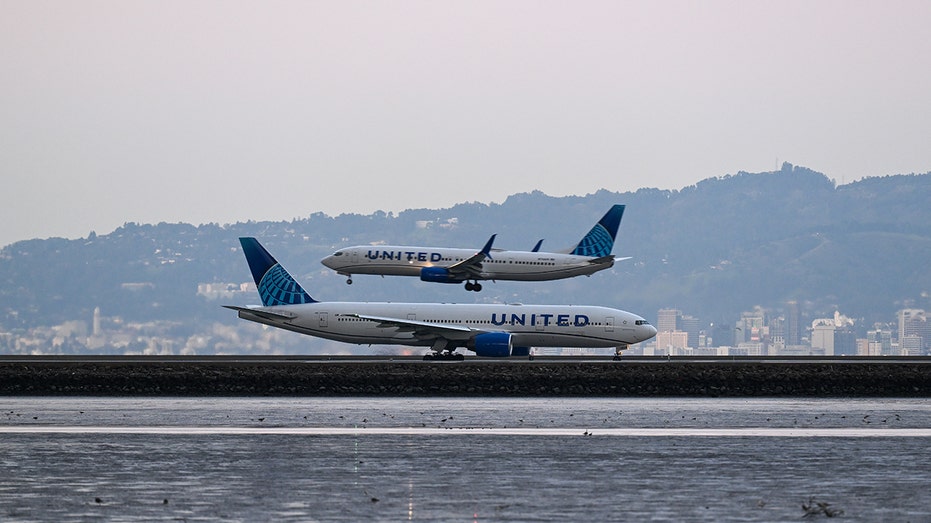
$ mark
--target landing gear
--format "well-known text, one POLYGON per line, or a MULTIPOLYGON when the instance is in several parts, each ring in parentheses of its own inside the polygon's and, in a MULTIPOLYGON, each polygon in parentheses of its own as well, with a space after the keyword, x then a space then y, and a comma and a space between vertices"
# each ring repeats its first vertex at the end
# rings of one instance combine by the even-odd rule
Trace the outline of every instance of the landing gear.
POLYGON ((439 352, 429 353, 423 356, 423 361, 432 361, 436 360, 445 361, 460 361, 464 360, 464 355, 456 352, 447 350, 439 352))
POLYGON ((424 361, 440 360, 449 361, 460 361, 464 360, 464 355, 455 352, 456 347, 451 348, 447 348, 448 344, 448 340, 441 338, 436 338, 431 348, 431 352, 423 356, 424 361))
POLYGON ((337 274, 348 277, 346 283, 350 285, 352 284, 352 278, 351 274, 344 272, 337 272, 337 274))
POLYGON ((470 291, 479 292, 482 290, 482 286, 478 281, 472 282, 468 282, 468 280, 465 284, 465 290, 470 291))
POLYGON ((614 361, 620 361, 621 359, 622 351, 626 350, 629 347, 626 345, 622 345, 615 348, 615 355, 613 358, 614 361))
POLYGON ((349 278, 348 278, 346 283, 349 285, 351 285, 353 282, 351 277, 349 278))

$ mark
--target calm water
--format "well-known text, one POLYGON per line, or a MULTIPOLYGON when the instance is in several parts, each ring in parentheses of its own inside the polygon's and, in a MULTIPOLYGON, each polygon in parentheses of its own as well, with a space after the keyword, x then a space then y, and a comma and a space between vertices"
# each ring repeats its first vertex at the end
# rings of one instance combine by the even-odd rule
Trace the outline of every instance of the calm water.
POLYGON ((813 498, 843 512, 845 519, 867 521, 931 521, 931 402, 925 400, 751 399, 522 399, 266 398, 260 399, 0 398, 0 521, 254 521, 375 520, 460 521, 673 520, 798 521, 806 514, 801 505, 813 498))

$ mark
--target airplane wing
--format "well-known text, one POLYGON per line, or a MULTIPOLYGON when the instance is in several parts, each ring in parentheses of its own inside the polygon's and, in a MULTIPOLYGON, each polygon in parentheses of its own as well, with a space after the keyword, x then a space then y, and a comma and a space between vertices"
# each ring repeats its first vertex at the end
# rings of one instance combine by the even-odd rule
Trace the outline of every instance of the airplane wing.
POLYGON ((451 276, 465 280, 470 279, 476 279, 480 277, 482 269, 482 262, 487 258, 491 258, 490 253, 492 245, 497 235, 493 234, 481 250, 467 259, 463 260, 452 265, 446 268, 451 276))
POLYGON ((474 333, 483 331, 459 325, 445 324, 406 319, 350 313, 352 314, 340 314, 343 316, 378 322, 378 328, 396 328, 400 331, 404 331, 411 332, 419 338, 423 338, 440 337, 448 339, 465 339, 469 337, 474 333))

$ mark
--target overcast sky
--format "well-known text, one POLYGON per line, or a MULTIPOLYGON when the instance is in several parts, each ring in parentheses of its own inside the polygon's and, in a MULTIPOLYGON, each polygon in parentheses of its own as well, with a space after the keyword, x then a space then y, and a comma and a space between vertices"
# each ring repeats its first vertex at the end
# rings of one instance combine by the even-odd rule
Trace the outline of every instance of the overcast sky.
POLYGON ((329 214, 446 207, 463 201, 498 202, 515 193, 539 190, 554 196, 654 187, 676 190, 711 176, 774 170, 782 160, 809 167, 845 184, 866 176, 931 172, 931 1, 606 1, 324 2, 164 1, 0 1, 0 247, 22 239, 106 234, 126 222, 228 222, 302 217, 320 211, 329 214))

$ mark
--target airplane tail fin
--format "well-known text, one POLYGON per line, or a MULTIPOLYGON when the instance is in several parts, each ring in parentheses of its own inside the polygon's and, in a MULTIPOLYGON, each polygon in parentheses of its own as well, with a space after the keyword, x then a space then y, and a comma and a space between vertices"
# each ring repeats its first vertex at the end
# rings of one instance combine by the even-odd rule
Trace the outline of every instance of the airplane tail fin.
POLYGON ((240 241, 259 293, 264 306, 287 305, 316 302, 254 237, 241 237, 240 241))
POLYGON ((610 255, 613 248, 614 241, 625 209, 625 205, 615 204, 588 233, 571 252, 571 254, 595 257, 600 257, 610 255))

